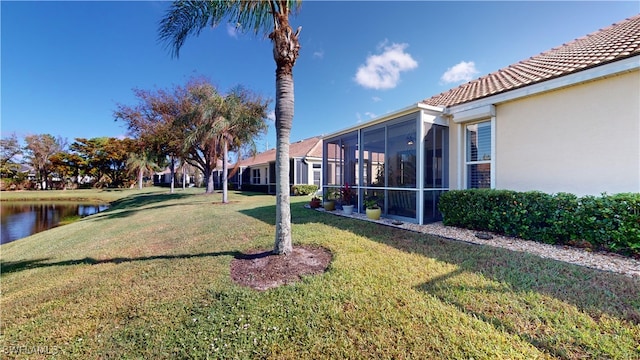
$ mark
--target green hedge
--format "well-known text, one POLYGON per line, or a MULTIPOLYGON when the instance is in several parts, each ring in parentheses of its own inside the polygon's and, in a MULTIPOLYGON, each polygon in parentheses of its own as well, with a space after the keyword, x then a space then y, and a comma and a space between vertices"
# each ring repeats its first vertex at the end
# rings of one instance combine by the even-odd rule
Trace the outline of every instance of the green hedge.
POLYGON ((310 195, 314 193, 318 190, 318 186, 316 185, 296 185, 292 186, 292 194, 296 196, 306 195, 310 195))
POLYGON ((475 189, 471 190, 454 190, 443 193, 439 201, 439 208, 443 216, 443 223, 447 225, 494 232, 510 236, 553 244, 573 244, 586 242, 595 249, 601 249, 629 255, 640 255, 640 193, 627 193, 612 195, 578 197, 569 193, 548 194, 536 191, 520 192, 505 190, 475 189))
MULTIPOLYGON (((318 185, 292 185, 290 194, 297 196, 304 195, 309 195, 315 193, 318 189, 318 185)), ((242 184, 242 190, 245 191, 256 192, 269 193, 269 185, 253 184, 242 184)), ((275 185, 272 185, 271 190, 273 192, 275 192, 275 185)))

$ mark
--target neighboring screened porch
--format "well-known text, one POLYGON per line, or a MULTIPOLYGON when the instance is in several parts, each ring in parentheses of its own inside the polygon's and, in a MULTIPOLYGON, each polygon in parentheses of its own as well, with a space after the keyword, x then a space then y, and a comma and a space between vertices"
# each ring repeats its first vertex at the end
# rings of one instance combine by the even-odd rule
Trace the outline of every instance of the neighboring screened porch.
MULTIPOLYGON (((412 114, 343 132, 325 139, 323 143, 324 162, 323 193, 326 197, 332 192, 337 195, 346 182, 358 194, 354 202, 356 211, 364 212, 364 199, 375 199, 382 210, 383 216, 413 223, 427 223, 442 220, 437 205, 440 194, 448 189, 448 143, 449 139, 448 128, 445 124, 440 125, 424 120, 420 111, 412 114)), ((342 208, 338 196, 337 207, 342 208)))

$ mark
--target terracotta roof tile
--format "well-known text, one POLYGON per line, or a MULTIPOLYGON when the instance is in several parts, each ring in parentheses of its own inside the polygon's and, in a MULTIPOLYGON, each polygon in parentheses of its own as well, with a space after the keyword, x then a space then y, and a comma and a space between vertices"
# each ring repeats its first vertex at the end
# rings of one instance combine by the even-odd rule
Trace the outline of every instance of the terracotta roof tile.
POLYGON ((512 65, 422 101, 426 105, 441 106, 450 106, 460 104, 562 76, 640 54, 640 14, 625 20, 512 65))
MULTIPOLYGON (((322 137, 318 136, 291 143, 290 145, 289 152, 290 158, 297 157, 303 157, 307 156, 316 157, 322 157, 322 137)), ((275 148, 258 154, 254 157, 250 157, 240 161, 240 166, 250 166, 258 164, 264 164, 270 162, 275 161, 276 155, 275 148)))

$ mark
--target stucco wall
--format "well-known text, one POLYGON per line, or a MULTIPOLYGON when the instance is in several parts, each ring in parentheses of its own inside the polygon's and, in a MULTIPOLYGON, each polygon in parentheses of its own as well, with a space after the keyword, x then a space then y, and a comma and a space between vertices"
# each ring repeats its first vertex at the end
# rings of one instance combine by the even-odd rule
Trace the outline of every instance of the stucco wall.
POLYGON ((640 192, 640 71, 632 72, 502 104, 496 106, 496 152, 495 157, 496 189, 530 190, 538 190, 550 193, 559 192, 570 192, 578 195, 627 192, 640 192))

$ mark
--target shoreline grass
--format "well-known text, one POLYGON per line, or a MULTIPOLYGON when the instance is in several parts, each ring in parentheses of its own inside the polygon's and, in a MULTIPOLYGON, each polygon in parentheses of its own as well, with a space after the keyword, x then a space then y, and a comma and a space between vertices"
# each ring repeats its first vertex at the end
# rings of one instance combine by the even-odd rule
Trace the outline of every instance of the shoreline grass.
POLYGON ((234 257, 253 248, 272 248, 275 218, 274 196, 231 193, 231 204, 220 204, 220 195, 204 196, 201 189, 178 190, 174 195, 157 188, 146 192, 126 191, 113 197, 111 209, 81 220, 1 246, 1 306, 3 357, 22 357, 12 349, 44 347, 57 358, 276 358, 280 359, 383 358, 513 359, 554 358, 640 358, 640 280, 512 251, 452 241, 304 209, 307 197, 292 197, 293 244, 313 244, 327 247, 335 256, 326 274, 305 278, 300 283, 260 292, 234 285, 229 276, 229 265, 234 257))
POLYGON ((112 202, 128 196, 138 196, 142 194, 168 192, 168 188, 154 187, 149 187, 142 190, 134 189, 88 189, 66 190, 38 190, 4 191, 0 192, 0 201, 39 201, 46 202, 50 201, 97 202, 112 202))

